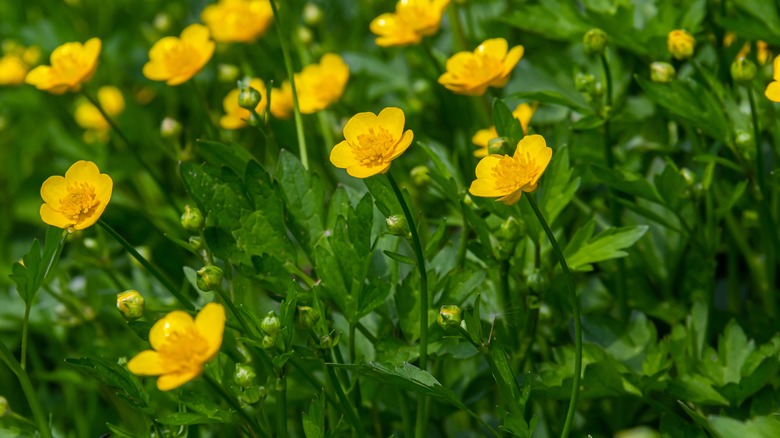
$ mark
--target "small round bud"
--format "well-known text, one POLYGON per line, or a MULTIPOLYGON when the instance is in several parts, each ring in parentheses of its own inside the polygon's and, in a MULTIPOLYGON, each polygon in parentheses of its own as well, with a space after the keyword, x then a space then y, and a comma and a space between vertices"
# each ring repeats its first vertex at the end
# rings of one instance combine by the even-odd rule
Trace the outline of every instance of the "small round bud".
POLYGON ((331 336, 325 335, 326 336, 321 336, 319 340, 320 344, 320 348, 324 349, 328 349, 332 348, 333 344, 333 340, 331 336))
POLYGON ((193 207, 189 205, 185 205, 183 214, 181 215, 180 220, 181 224, 183 228, 189 231, 199 231, 203 227, 204 219, 202 212, 196 207, 193 207))
POLYGON ((431 87, 429 81, 422 79, 415 79, 412 84, 412 93, 415 95, 421 95, 426 93, 430 91, 431 87))
POLYGON ((222 63, 217 65, 217 77, 220 82, 232 83, 237 80, 240 74, 240 69, 236 66, 232 64, 226 64, 222 63))
POLYGON ((583 38, 583 42, 586 54, 603 54, 608 42, 607 34, 602 29, 594 28, 585 33, 583 38))
POLYGON ((755 78, 757 69, 754 63, 744 57, 738 57, 731 65, 730 71, 733 79, 739 83, 746 83, 750 82, 755 78))
POLYGON ((408 223, 404 216, 400 215, 390 215, 386 220, 386 224, 388 228, 390 234, 398 236, 410 237, 410 232, 409 228, 408 223))
POLYGON ((321 316, 319 312, 315 309, 311 307, 307 306, 298 306, 298 321, 301 326, 306 329, 312 329, 319 320, 321 316))
POLYGON ((263 332, 267 335, 271 337, 276 337, 278 333, 281 324, 280 320, 273 311, 270 311, 263 319, 261 322, 261 328, 263 332))
POLYGON ((238 99, 239 106, 245 109, 250 110, 255 110, 260 103, 262 99, 261 94, 255 89, 248 86, 240 88, 240 91, 238 99))
POLYGON ((264 336, 262 340, 262 345, 264 349, 270 349, 274 347, 275 346, 276 338, 268 336, 264 336))
POLYGON ((676 70, 671 64, 664 62, 653 62, 650 67, 651 71, 651 81, 658 83, 667 83, 671 81, 675 78, 676 74, 676 70))
POLYGON ((463 201, 466 206, 470 208, 475 208, 476 205, 472 197, 467 193, 466 193, 463 198, 463 201))
POLYGON ((596 81, 594 76, 592 74, 580 72, 575 73, 575 86, 578 91, 585 94, 590 95, 595 94, 595 85, 596 81))
POLYGON ((431 181, 430 174, 430 170, 426 165, 422 165, 411 168, 410 175, 415 185, 420 186, 424 186, 431 181))
POLYGON ((219 287, 223 278, 224 273, 219 267, 212 265, 207 265, 197 271, 198 277, 196 282, 199 289, 206 292, 211 291, 219 287))
POLYGON ((693 55, 695 46, 695 38, 688 32, 684 30, 673 30, 668 34, 667 45, 669 51, 674 58, 678 60, 682 60, 690 57, 693 55))
POLYGON ((507 138, 503 137, 496 137, 488 141, 488 154, 499 154, 501 155, 505 153, 506 148, 508 145, 507 138))
POLYGON ((696 176, 694 172, 687 168, 683 168, 679 170, 679 174, 682 176, 685 181, 687 186, 690 188, 696 181, 696 176))
POLYGON ((155 29, 161 33, 164 33, 168 31, 171 25, 171 17, 166 13, 158 13, 155 17, 153 23, 155 29))
POLYGON ((203 246, 203 239, 199 236, 190 236, 188 240, 189 245, 192 249, 197 251, 201 249, 203 246))
POLYGON ((315 3, 308 2, 304 5, 303 12, 303 21, 306 25, 311 26, 315 26, 321 23, 323 18, 323 12, 321 8, 315 3))
POLYGON ((2 418, 10 411, 9 404, 6 398, 2 396, 0 396, 0 418, 2 418))
POLYGON ((502 240, 512 241, 516 241, 525 235, 526 228, 525 226, 525 222, 519 221, 513 216, 510 216, 507 220, 502 223, 496 235, 496 237, 502 240))
POLYGON ((437 323, 441 328, 446 330, 455 328, 459 326, 461 322, 462 318, 462 314, 461 310, 458 306, 454 305, 443 305, 440 309, 440 311, 437 317, 437 323))
POLYGON ((252 385, 256 378, 256 373, 253 367, 242 363, 238 363, 235 368, 234 377, 234 381, 241 387, 246 388, 252 385))
POLYGON ((176 138, 181 134, 182 130, 182 126, 177 120, 167 117, 162 120, 160 128, 160 133, 163 138, 176 138))
POLYGON ((117 294, 117 299, 116 304, 118 309, 124 318, 129 321, 135 320, 142 317, 144 313, 145 301, 142 295, 137 290, 127 290, 127 291, 117 294))
POLYGON ((305 45, 309 45, 314 39, 313 33, 308 27, 304 26, 299 26, 297 29, 297 36, 301 43, 305 45))
POLYGON ((99 242, 97 239, 91 238, 87 238, 83 239, 83 243, 84 247, 90 250, 97 250, 99 247, 99 242))

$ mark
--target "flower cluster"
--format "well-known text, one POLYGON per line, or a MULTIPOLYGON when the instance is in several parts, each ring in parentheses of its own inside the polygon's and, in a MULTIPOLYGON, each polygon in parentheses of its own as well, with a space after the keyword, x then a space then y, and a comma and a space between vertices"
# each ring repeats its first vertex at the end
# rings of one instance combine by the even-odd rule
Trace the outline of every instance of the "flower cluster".
MULTIPOLYGON (((349 67, 338 54, 328 53, 321 58, 319 63, 306 66, 301 72, 294 75, 298 101, 300 111, 304 114, 311 114, 323 110, 340 99, 349 78, 349 67)), ((284 118, 289 116, 293 109, 293 103, 292 90, 289 81, 284 81, 280 88, 272 90, 271 100, 272 104, 271 112, 277 117, 284 118)))
POLYGON ((82 84, 91 79, 97 67, 98 59, 102 45, 101 39, 93 38, 84 43, 74 42, 66 43, 56 48, 50 56, 51 66, 39 66, 28 73, 25 80, 29 84, 33 85, 37 88, 55 94, 61 94, 67 91, 79 91, 82 84))
POLYGON ((450 0, 400 0, 396 5, 395 12, 382 14, 374 19, 370 24, 371 32, 377 35, 376 44, 383 47, 400 46, 406 46, 420 43, 423 37, 433 35, 438 31, 444 9, 449 5, 450 0))
POLYGON ((40 56, 40 49, 36 46, 25 47, 9 41, 3 43, 2 51, 3 55, 0 59, 0 86, 11 86, 23 84, 31 66, 37 64, 40 56))
MULTIPOLYGON (((472 142, 479 147, 474 152, 474 156, 479 157, 484 157, 488 155, 489 141, 499 137, 498 133, 494 125, 488 128, 479 130, 472 138, 472 142)), ((528 127, 531 119, 536 109, 537 104, 531 105, 524 103, 520 103, 512 113, 515 119, 517 119, 520 123, 524 134, 528 134, 528 127)))
POLYGON ((516 46, 509 50, 507 41, 501 37, 484 41, 472 52, 460 52, 449 58, 446 64, 446 72, 439 77, 438 82, 448 89, 458 94, 477 96, 483 95, 489 86, 496 87, 503 87, 507 82, 511 73, 524 54, 524 46, 516 46))

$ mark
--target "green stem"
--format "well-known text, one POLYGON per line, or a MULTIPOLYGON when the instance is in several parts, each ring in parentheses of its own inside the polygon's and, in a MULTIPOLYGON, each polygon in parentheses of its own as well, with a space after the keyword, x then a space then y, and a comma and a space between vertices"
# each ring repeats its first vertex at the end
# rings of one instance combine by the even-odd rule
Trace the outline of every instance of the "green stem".
POLYGON ((329 115, 325 109, 316 113, 321 133, 327 149, 328 150, 333 147, 336 143, 334 136, 329 123, 329 115))
POLYGON ((200 105, 203 109, 207 120, 207 124, 206 124, 209 136, 213 138, 217 138, 217 134, 218 130, 212 118, 211 114, 211 109, 205 94, 201 91, 200 87, 193 78, 190 82, 194 91, 194 93, 200 105))
POLYGON ((582 335, 579 304, 573 281, 572 276, 560 247, 553 233, 542 214, 533 196, 529 194, 526 198, 534 211, 550 242, 563 272, 570 298, 573 313, 575 336, 575 362, 570 401, 566 418, 561 438, 568 437, 576 409, 577 401, 579 393, 579 387, 582 363, 582 335))
POLYGON ((26 371, 26 362, 28 339, 29 317, 31 306, 32 299, 25 301, 25 310, 23 318, 22 336, 21 347, 21 356, 20 360, 22 369, 26 371))
POLYGON ((219 396, 227 402, 229 406, 237 412, 247 424, 248 430, 252 436, 258 436, 258 434, 263 437, 267 437, 268 436, 254 419, 248 415, 244 409, 240 405, 237 400, 228 393, 226 389, 207 373, 203 372, 204 379, 219 395, 219 396))
POLYGON ((98 224, 122 246, 162 284, 180 303, 186 310, 194 311, 195 307, 171 282, 167 277, 147 260, 128 242, 102 219, 98 219, 98 224))
MULTIPOLYGON (((386 175, 395 194, 402 208, 411 232, 412 236, 413 249, 417 259, 417 265, 420 276, 420 327, 419 368, 423 370, 427 369, 428 315, 428 303, 427 276, 426 265, 421 243, 417 230, 415 221, 402 193, 392 175, 388 172, 386 175)), ((415 436, 420 437, 424 437, 427 425, 427 419, 425 413, 425 397, 421 395, 418 403, 415 436)))
POLYGON ((282 29, 282 21, 278 9, 275 2, 271 1, 270 3, 276 24, 276 27, 282 50, 286 69, 291 88, 293 103, 295 122, 301 161, 305 169, 309 169, 308 155, 303 125, 303 121, 299 106, 292 62, 288 42, 282 29))
POLYGON ((340 402, 348 420, 357 433, 359 437, 363 438, 365 435, 360 419, 356 414, 347 397, 336 374, 333 366, 326 364, 325 367, 330 381, 340 402))
POLYGON ((448 11, 448 16, 453 31, 454 39, 457 44, 458 49, 462 51, 469 49, 469 45, 466 37, 464 33, 460 18, 460 13, 458 5, 452 3, 448 11))
POLYGON ((281 375, 278 378, 276 392, 277 421, 276 428, 276 436, 280 438, 286 438, 287 426, 287 414, 286 391, 287 387, 286 380, 283 375, 283 371, 279 371, 281 375))
POLYGON ((422 43, 420 44, 424 52, 431 62, 435 69, 437 77, 441 75, 446 71, 440 62, 435 56, 431 47, 427 40, 423 39, 422 43))
POLYGON ((47 419, 42 407, 29 378, 26 372, 15 359, 4 343, 0 342, 0 358, 15 375, 21 387, 31 411, 39 432, 42 438, 51 438, 51 433, 49 429, 47 419))

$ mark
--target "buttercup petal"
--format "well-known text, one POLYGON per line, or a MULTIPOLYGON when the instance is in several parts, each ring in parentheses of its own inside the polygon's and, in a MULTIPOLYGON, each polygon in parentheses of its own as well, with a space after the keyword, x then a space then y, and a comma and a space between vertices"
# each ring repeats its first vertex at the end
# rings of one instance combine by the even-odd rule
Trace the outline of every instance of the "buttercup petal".
POLYGON ((489 39, 485 41, 476 48, 474 52, 475 54, 484 55, 499 59, 504 59, 507 55, 508 45, 507 41, 503 38, 496 38, 494 39, 489 39))
POLYGON ((347 173, 351 176, 358 178, 365 178, 385 172, 390 166, 390 160, 383 165, 370 167, 359 165, 352 166, 347 168, 347 173))
POLYGON ((161 63, 153 61, 148 61, 143 67, 142 72, 145 77, 151 80, 159 81, 164 80, 168 77, 169 73, 166 67, 161 63))
POLYGON ((215 303, 209 303, 201 309, 195 318, 194 323, 199 333, 207 342, 208 348, 203 359, 204 362, 210 360, 216 355, 220 348, 222 343, 225 324, 225 310, 222 305, 215 303))
POLYGON ((84 57, 94 63, 96 62, 99 55, 101 51, 102 45, 102 41, 98 38, 91 38, 84 44, 83 49, 84 57))
POLYGON ((49 225, 64 229, 66 229, 72 226, 73 222, 68 218, 60 212, 55 210, 48 204, 42 204, 40 208, 40 215, 43 222, 49 225))
POLYGON ((58 206, 61 199, 67 195, 67 180, 62 176, 57 175, 49 177, 45 180, 41 187, 40 194, 42 198, 45 202, 54 206, 58 206))
POLYGON ((498 192, 495 187, 495 181, 491 179, 487 178, 481 178, 473 181, 469 189, 470 193, 476 196, 485 197, 491 197, 500 196, 504 194, 498 192))
POLYGON ((195 23, 190 25, 183 30, 180 35, 180 40, 188 42, 194 45, 198 45, 204 43, 210 39, 210 33, 208 27, 200 24, 195 23))
POLYGON ((333 147, 330 153, 330 160, 334 166, 344 169, 358 164, 352 152, 351 147, 348 141, 344 140, 333 147))
POLYGON ((767 87, 765 91, 765 96, 770 100, 776 102, 780 102, 780 81, 772 81, 767 87))
POLYGON ((515 158, 524 154, 528 154, 532 158, 536 156, 547 147, 545 139, 540 135, 534 134, 532 135, 528 135, 524 137, 518 142, 514 156, 515 158))
POLYGON ((552 152, 551 148, 547 147, 539 152, 538 153, 535 158, 535 166, 540 169, 539 173, 528 183, 534 187, 529 190, 525 191, 531 191, 535 190, 537 183, 544 173, 551 160, 552 152))
POLYGON ((65 174, 65 179, 69 182, 73 181, 78 182, 93 182, 100 176, 100 172, 96 164, 90 161, 80 160, 71 165, 65 174))
POLYGON ((180 41, 177 37, 169 36, 168 37, 164 37, 157 41, 152 47, 149 52, 149 56, 150 60, 154 61, 158 61, 164 59, 167 53, 172 49, 182 43, 180 41))
POLYGON ((521 190, 516 190, 516 191, 498 199, 496 200, 502 202, 507 205, 510 206, 516 203, 521 198, 523 191, 521 190))
POLYGON ((158 352, 151 350, 145 350, 140 353, 131 359, 127 364, 128 370, 134 374, 142 376, 155 376, 163 374, 168 371, 161 356, 158 352))
POLYGON ((413 140, 413 133, 411 130, 407 130, 396 145, 393 153, 389 159, 392 160, 396 158, 402 154, 411 144, 413 140))
POLYGON ((365 133, 371 128, 375 127, 377 124, 377 117, 374 113, 368 112, 361 112, 352 117, 346 124, 343 130, 344 137, 350 144, 359 144, 357 137, 365 133))
POLYGON ((159 350, 162 345, 167 341, 169 335, 175 332, 184 331, 191 329, 194 323, 192 317, 186 312, 179 310, 174 310, 158 321, 153 325, 149 333, 149 341, 151 345, 155 350, 159 350))
POLYGON ((42 66, 44 65, 36 67, 28 73, 25 79, 25 82, 31 85, 35 86, 39 89, 43 89, 47 88, 52 81, 52 70, 50 66, 42 66))
POLYGON ((199 368, 196 370, 186 370, 174 373, 165 374, 160 376, 157 381, 157 386, 160 391, 167 391, 172 390, 181 386, 199 376, 199 375, 203 368, 199 368))
POLYGON ((493 169, 498 165, 498 163, 502 157, 501 155, 493 154, 487 156, 480 161, 477 166, 475 171, 477 179, 488 178, 492 178, 493 169))
POLYGON ((504 66, 503 76, 508 76, 514 69, 522 57, 524 53, 524 48, 521 44, 512 48, 508 53, 506 57, 503 62, 504 66))
POLYGON ((386 107, 377 116, 376 122, 387 130, 390 134, 396 143, 402 136, 404 132, 405 116, 402 110, 396 107, 386 107))

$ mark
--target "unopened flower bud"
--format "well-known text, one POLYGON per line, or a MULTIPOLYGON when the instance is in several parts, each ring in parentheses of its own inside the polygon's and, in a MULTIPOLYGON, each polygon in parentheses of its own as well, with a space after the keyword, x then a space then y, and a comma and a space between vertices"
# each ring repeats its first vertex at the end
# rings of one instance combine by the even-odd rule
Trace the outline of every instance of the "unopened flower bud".
POLYGON ((171 17, 166 13, 158 13, 155 17, 153 23, 155 29, 161 33, 164 33, 168 31, 171 25, 171 17))
POLYGON ((466 193, 463 198, 463 201, 466 206, 470 208, 474 208, 476 206, 474 201, 468 193, 466 193))
POLYGON ((430 182, 430 170, 426 165, 421 165, 415 167, 410 170, 410 175, 415 185, 419 186, 423 186, 430 182))
POLYGON ((271 337, 276 337, 279 330, 281 324, 280 320, 273 311, 270 311, 263 319, 261 322, 261 328, 263 332, 267 335, 271 337))
POLYGON ((331 336, 325 335, 321 336, 319 340, 321 349, 328 349, 332 348, 333 344, 333 340, 332 340, 331 336))
POLYGON ((461 310, 458 306, 454 305, 443 305, 440 309, 439 315, 437 317, 437 323, 441 328, 446 330, 455 328, 459 326, 461 322, 462 318, 461 310))
POLYGON ((254 111, 260 103, 262 98, 261 94, 255 89, 249 86, 240 87, 240 91, 238 99, 239 106, 245 109, 254 111))
POLYGON ((752 81, 755 77, 757 69, 755 63, 744 57, 739 57, 732 63, 730 68, 732 77, 737 83, 747 83, 752 81))
POLYGON ((575 73, 575 86, 578 91, 582 93, 587 95, 591 95, 595 94, 595 78, 592 74, 580 72, 575 73))
POLYGON ((319 320, 321 316, 319 312, 315 309, 311 307, 307 306, 298 306, 298 321, 301 326, 305 329, 312 329, 319 320))
POLYGON ((246 388, 252 385, 256 378, 256 373, 253 367, 242 363, 237 363, 235 368, 234 377, 234 381, 241 387, 246 388))
POLYGON ((676 74, 676 70, 671 64, 664 62, 653 62, 650 67, 651 71, 651 81, 658 83, 667 83, 671 81, 675 78, 676 74))
POLYGON ((608 41, 607 34, 603 30, 596 28, 590 30, 583 36, 583 42, 586 54, 603 54, 608 41))
POLYGON ((695 38, 688 32, 684 30, 674 30, 669 33, 667 43, 669 51, 674 58, 678 60, 682 60, 690 57, 693 55, 695 46, 695 38))
POLYGON ((696 182, 696 176, 694 172, 687 168, 683 168, 679 170, 679 174, 682 176, 685 181, 687 186, 690 187, 696 182))
POLYGON ((182 126, 177 120, 167 117, 162 120, 160 128, 160 133, 163 138, 176 138, 181 134, 182 130, 182 126))
POLYGON ((314 39, 313 34, 309 28, 305 26, 299 26, 297 29, 297 36, 301 43, 305 45, 309 45, 314 39))
POLYGON ((262 340, 262 345, 264 349, 270 349, 274 347, 275 345, 276 339, 277 338, 268 336, 264 336, 262 340))
POLYGON ((0 396, 0 418, 2 418, 10 411, 9 404, 6 398, 2 396, 0 396))
POLYGON ((217 77, 220 82, 232 83, 237 80, 240 74, 240 69, 236 65, 230 64, 224 64, 222 63, 217 65, 217 77))
POLYGON ((116 304, 118 309, 124 318, 129 321, 135 320, 142 317, 144 312, 145 301, 142 295, 137 290, 127 290, 127 291, 117 294, 117 299, 116 304))
POLYGON ((321 8, 316 4, 311 2, 307 2, 304 6, 303 11, 303 22, 309 26, 314 26, 322 22, 323 17, 323 13, 321 8))
POLYGON ((200 250, 203 246, 203 239, 199 236, 190 236, 188 240, 188 242, 191 248, 196 251, 200 250))
POLYGON ((518 221, 514 216, 510 216, 507 220, 502 223, 496 235, 497 238, 509 241, 516 241, 525 235, 525 222, 518 221))
POLYGON ((409 237, 410 233, 408 223, 404 216, 400 215, 390 215, 386 220, 386 224, 388 228, 390 234, 394 235, 399 236, 409 237))
POLYGON ((488 154, 496 154, 503 155, 508 145, 507 139, 504 137, 496 137, 488 141, 488 154))
POLYGON ((181 224, 183 228, 189 231, 199 231, 202 227, 204 222, 204 218, 202 213, 197 207, 193 207, 189 205, 185 205, 183 214, 181 215, 180 220, 181 224))
POLYGON ((199 289, 206 292, 211 291, 219 287, 220 287, 224 273, 219 267, 212 265, 207 265, 197 271, 198 277, 196 282, 199 289))

